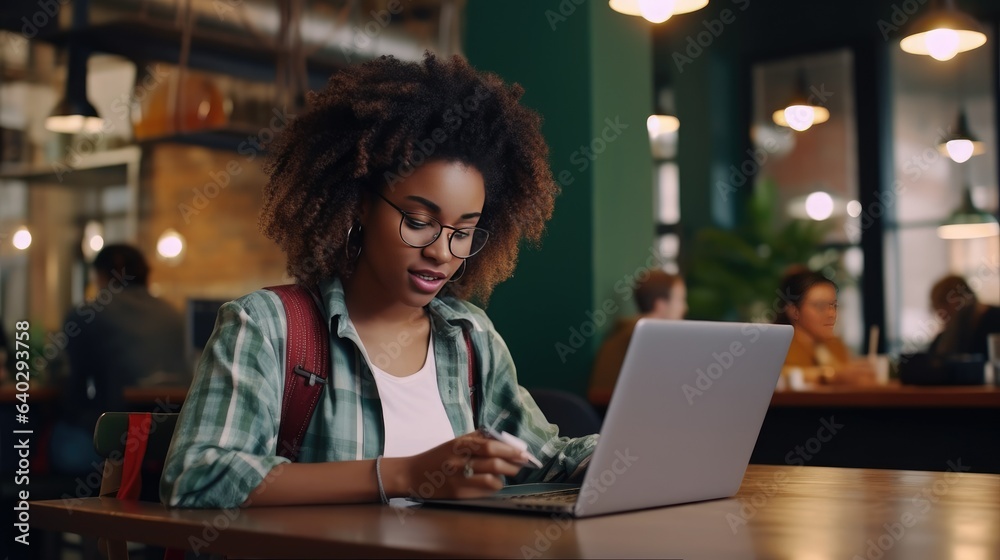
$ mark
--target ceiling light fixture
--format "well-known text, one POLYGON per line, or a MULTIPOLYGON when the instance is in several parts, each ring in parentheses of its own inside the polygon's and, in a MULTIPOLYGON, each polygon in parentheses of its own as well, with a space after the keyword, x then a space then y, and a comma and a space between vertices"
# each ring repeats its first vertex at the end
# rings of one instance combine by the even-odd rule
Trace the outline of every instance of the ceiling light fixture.
POLYGON ((674 15, 692 12, 708 6, 708 0, 609 0, 609 6, 615 11, 628 15, 640 16, 653 23, 662 23, 674 15))
POLYGON ((938 237, 945 239, 967 239, 988 237, 1000 234, 1000 224, 994 215, 976 208, 972 200, 970 187, 966 185, 963 190, 961 204, 937 230, 938 237))
POLYGON ((797 131, 804 131, 816 124, 826 122, 830 117, 829 110, 812 102, 810 98, 809 88, 804 69, 800 69, 797 76, 795 89, 792 97, 783 109, 779 109, 772 114, 772 119, 777 125, 791 128, 797 131))
POLYGON ((972 156, 981 154, 985 152, 985 146, 970 130, 964 108, 959 111, 953 131, 939 142, 938 148, 940 153, 949 157, 958 164, 969 160, 972 156))
POLYGON ((909 30, 908 35, 900 41, 900 46, 903 51, 913 54, 926 55, 940 61, 951 60, 956 54, 974 49, 984 44, 987 38, 980 24, 972 17, 956 9, 953 0, 945 0, 936 3, 926 15, 918 19, 909 30))

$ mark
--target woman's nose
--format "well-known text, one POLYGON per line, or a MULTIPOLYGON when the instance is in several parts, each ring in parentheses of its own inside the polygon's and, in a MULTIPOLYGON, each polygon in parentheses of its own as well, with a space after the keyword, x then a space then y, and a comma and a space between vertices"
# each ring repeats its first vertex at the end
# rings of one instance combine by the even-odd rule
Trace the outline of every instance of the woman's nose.
POLYGON ((443 263, 449 262, 452 257, 449 244, 448 234, 443 230, 436 240, 429 245, 423 248, 424 255, 436 262, 443 263))

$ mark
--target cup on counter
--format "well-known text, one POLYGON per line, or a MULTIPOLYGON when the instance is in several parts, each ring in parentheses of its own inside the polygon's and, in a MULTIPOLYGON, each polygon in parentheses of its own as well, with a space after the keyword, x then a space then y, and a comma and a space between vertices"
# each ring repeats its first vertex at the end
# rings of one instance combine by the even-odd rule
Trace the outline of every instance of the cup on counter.
POLYGON ((875 379, 878 384, 885 385, 889 383, 890 375, 890 359, 888 355, 882 354, 877 355, 869 355, 868 359, 875 373, 875 379))
POLYGON ((992 375, 992 383, 1000 386, 1000 333, 993 333, 988 335, 987 340, 987 345, 989 364, 987 365, 986 380, 987 385, 991 382, 990 375, 992 375))

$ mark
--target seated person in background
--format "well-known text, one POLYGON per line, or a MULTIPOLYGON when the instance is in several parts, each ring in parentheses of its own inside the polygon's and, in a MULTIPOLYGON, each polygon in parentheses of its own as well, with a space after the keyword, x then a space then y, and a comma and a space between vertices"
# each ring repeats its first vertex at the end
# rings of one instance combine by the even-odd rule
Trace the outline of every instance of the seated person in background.
POLYGON ((53 428, 51 454, 53 467, 61 472, 80 473, 90 470, 95 457, 92 440, 96 420, 104 411, 126 411, 131 408, 124 402, 123 389, 130 386, 160 384, 189 385, 191 376, 184 355, 184 324, 180 313, 168 303, 153 296, 147 290, 149 268, 142 254, 133 246, 115 244, 106 246, 97 254, 92 265, 92 279, 97 290, 94 299, 67 313, 63 330, 68 337, 66 349, 70 376, 64 384, 62 415, 53 428))
POLYGON ((981 354, 984 359, 988 358, 987 341, 989 333, 1000 333, 1000 308, 981 303, 964 278, 956 275, 950 275, 941 279, 933 286, 930 297, 932 306, 936 314, 943 322, 943 328, 930 345, 929 353, 940 356, 964 354, 981 354))
POLYGON ((616 383, 632 334, 639 319, 650 318, 679 320, 684 318, 687 310, 686 285, 680 276, 667 273, 659 269, 650 269, 646 279, 638 282, 635 287, 634 296, 640 314, 632 317, 619 320, 614 329, 604 341, 594 361, 588 395, 589 401, 600 406, 606 406, 616 383))
POLYGON ((874 367, 866 360, 852 358, 849 348, 834 334, 838 305, 836 284, 821 274, 809 270, 786 275, 779 290, 785 307, 779 312, 776 323, 793 325, 794 333, 782 373, 787 376, 795 369, 801 370, 805 381, 812 382, 844 384, 874 382, 874 367))

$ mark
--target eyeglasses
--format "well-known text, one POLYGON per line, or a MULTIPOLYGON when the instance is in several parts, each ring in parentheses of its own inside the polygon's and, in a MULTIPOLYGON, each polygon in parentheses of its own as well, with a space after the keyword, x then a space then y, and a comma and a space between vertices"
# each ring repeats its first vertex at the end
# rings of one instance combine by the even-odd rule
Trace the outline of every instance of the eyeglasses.
POLYGON ((821 313, 830 310, 837 312, 839 307, 839 303, 835 301, 831 302, 825 301, 812 301, 810 302, 805 302, 804 305, 808 305, 816 311, 821 313))
POLYGON ((449 250, 457 258, 466 259, 478 253, 485 245, 491 232, 481 228, 473 227, 458 228, 441 224, 436 218, 424 213, 404 211, 382 194, 378 193, 380 197, 402 215, 399 230, 400 237, 404 243, 415 248, 424 248, 434 243, 440 236, 444 228, 452 230, 448 237, 449 250))

